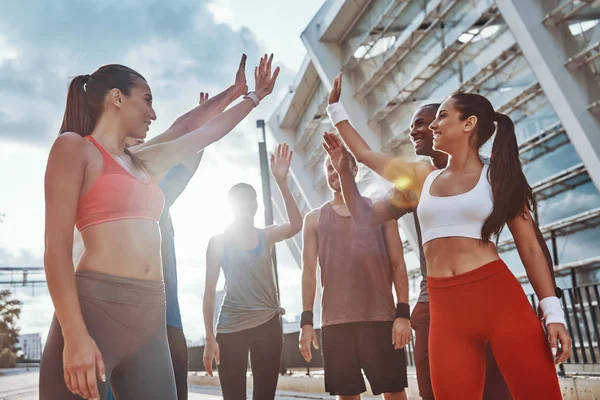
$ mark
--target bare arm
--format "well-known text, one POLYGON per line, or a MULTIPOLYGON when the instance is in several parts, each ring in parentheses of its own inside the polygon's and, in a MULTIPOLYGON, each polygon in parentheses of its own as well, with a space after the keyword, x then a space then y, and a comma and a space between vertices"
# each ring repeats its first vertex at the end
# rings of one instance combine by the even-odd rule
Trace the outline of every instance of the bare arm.
MULTIPOLYGON (((306 215, 303 233, 302 273, 302 297, 303 313, 309 311, 312 313, 317 285, 318 236, 317 235, 317 228, 320 212, 320 210, 314 210, 306 215)), ((312 359, 311 343, 317 349, 319 348, 317 335, 313 325, 309 322, 302 324, 301 320, 301 332, 299 338, 299 349, 304 359, 309 363, 312 359)))
MULTIPOLYGON (((535 225, 531 216, 528 211, 522 216, 518 216, 513 220, 508 222, 508 226, 513 236, 520 257, 524 265, 529 279, 540 302, 545 299, 555 303, 557 309, 551 313, 562 313, 559 302, 556 298, 552 299, 555 295, 553 280, 548 265, 546 258, 538 240, 536 233, 535 225)), ((572 340, 564 324, 565 323, 550 323, 546 320, 546 325, 548 333, 548 339, 552 352, 556 364, 566 361, 571 356, 572 340), (560 342, 560 353, 558 348, 560 342)))
MULTIPOLYGON (((143 148, 136 153, 140 159, 144 160, 150 172, 154 177, 158 177, 174 166, 213 143, 219 140, 236 127, 254 108, 254 102, 250 99, 244 99, 240 103, 216 116, 203 126, 177 139, 143 148)), ((279 67, 271 75, 271 67, 272 57, 268 60, 262 59, 255 75, 256 81, 255 93, 261 99, 271 93, 279 72, 279 67)))
MULTIPOLYGON (((170 169, 160 181, 160 187, 165 196, 165 209, 169 208, 180 195, 187 186, 187 185, 197 170, 205 152, 203 150, 185 160, 180 164, 170 169)), ((199 103, 202 104, 208 100, 208 94, 201 92, 199 103)))
POLYGON ((45 194, 46 206, 44 266, 49 290, 62 331, 64 336, 68 337, 72 334, 87 331, 82 315, 75 284, 74 267, 72 259, 73 239, 73 232, 78 201, 84 178, 84 173, 86 166, 84 142, 79 135, 66 133, 59 136, 56 140, 49 155, 45 179, 45 194))
POLYGON ((206 336, 206 342, 203 357, 203 362, 205 369, 211 377, 213 374, 213 362, 215 359, 218 366, 220 362, 220 353, 219 346, 216 340, 213 323, 216 298, 216 287, 220 272, 220 267, 224 249, 224 239, 222 234, 214 236, 210 239, 207 250, 206 265, 205 290, 203 300, 203 314, 206 336))
POLYGON ((220 267, 224 248, 223 235, 216 235, 210 239, 207 250, 206 263, 205 289, 203 299, 203 314, 207 341, 215 339, 215 335, 213 323, 214 319, 214 313, 216 298, 216 288, 220 272, 220 267))
POLYGON ((204 149, 211 144, 219 140, 232 130, 251 112, 254 107, 254 103, 250 99, 246 99, 230 109, 222 113, 214 118, 202 127, 174 140, 146 147, 135 153, 140 159, 144 160, 148 170, 154 176, 160 176, 174 166, 204 149))
MULTIPOLYGON (((362 163, 387 180, 395 184, 400 180, 409 187, 416 189, 420 189, 425 178, 429 172, 427 172, 423 177, 424 169, 423 163, 415 162, 408 162, 384 153, 380 151, 376 151, 371 148, 355 129, 347 119, 336 124, 335 126, 339 134, 352 153, 354 154, 358 162, 362 163)), ((342 86, 342 74, 340 73, 335 79, 328 100, 329 106, 340 101, 342 86)))
POLYGON ((360 226, 377 226, 388 222, 396 220, 395 216, 391 213, 385 203, 378 201, 373 203, 361 195, 359 191, 354 178, 348 169, 347 171, 342 170, 339 174, 342 191, 345 201, 356 224, 360 226))
POLYGON ((403 303, 409 303, 408 277, 406 265, 404 257, 402 242, 399 233, 397 222, 393 220, 385 223, 384 228, 384 234, 392 271, 392 276, 396 293, 397 301, 403 303))
POLYGON ((361 195, 355 181, 355 177, 351 168, 350 157, 346 149, 339 140, 331 140, 323 143, 323 146, 331 158, 333 166, 339 174, 342 191, 345 201, 356 224, 360 226, 375 226, 380 225, 388 221, 400 218, 404 214, 411 211, 409 206, 404 207, 399 211, 399 207, 394 207, 395 213, 393 214, 385 203, 381 202, 377 202, 373 204, 361 195))
POLYGON ((317 286, 317 277, 318 245, 317 227, 320 210, 314 210, 306 215, 305 220, 303 234, 302 267, 302 299, 303 311, 312 311, 314 304, 317 286))
MULTIPOLYGON (((192 175, 196 172, 203 157, 204 152, 203 150, 195 155, 183 161, 183 164, 186 168, 192 175)), ((200 105, 205 104, 208 102, 209 97, 208 93, 201 92, 199 102, 200 105)), ((216 110, 219 112, 213 115, 213 116, 223 111, 231 102, 229 102, 226 106, 221 109, 220 107, 216 110)), ((207 119, 197 126, 197 128, 201 127, 204 123, 208 121, 207 119)), ((245 76, 244 79, 245 82, 245 76)))
POLYGON ((234 101, 239 97, 246 94, 248 88, 246 83, 245 72, 246 55, 243 54, 236 76, 234 84, 219 94, 205 101, 201 101, 200 104, 193 109, 177 118, 173 124, 163 133, 151 139, 144 143, 131 148, 131 152, 136 152, 146 147, 170 141, 179 138, 185 134, 198 129, 211 119, 222 112, 234 101))
POLYGON ((290 238, 297 234, 302 228, 302 216, 294 198, 289 188, 287 181, 287 177, 293 153, 289 148, 287 144, 283 143, 278 146, 276 155, 271 154, 271 172, 283 197, 288 218, 288 222, 280 225, 272 225, 266 228, 271 244, 277 243, 290 238))
POLYGON ((57 138, 49 155, 45 178, 45 200, 46 204, 45 223, 45 242, 44 265, 47 283, 64 339, 63 362, 64 379, 68 390, 84 398, 99 398, 97 377, 105 381, 105 367, 99 349, 89 334, 83 318, 76 286, 72 256, 73 250, 73 234, 77 207, 84 180, 87 163, 85 155, 85 141, 76 133, 64 133, 57 138))
POLYGON ((513 236, 518 253, 525 267, 528 278, 533 287, 535 292, 540 300, 555 295, 552 278, 547 266, 547 262, 535 232, 534 223, 528 211, 524 216, 518 216, 513 220, 508 222, 508 226, 513 236))
MULTIPOLYGON (((407 268, 405 263, 402 242, 399 234, 397 222, 395 220, 384 223, 384 235, 391 267, 392 278, 398 303, 404 303, 404 306, 408 308, 409 299, 408 280, 407 268)), ((407 345, 410 341, 412 333, 410 319, 402 317, 397 317, 394 321, 392 332, 392 343, 395 349, 400 349, 407 345)))
POLYGON ((552 257, 545 241, 543 235, 538 226, 537 222, 534 222, 534 228, 537 239, 546 260, 551 277, 552 281, 554 287, 556 287, 555 275, 554 270, 554 263, 552 257))

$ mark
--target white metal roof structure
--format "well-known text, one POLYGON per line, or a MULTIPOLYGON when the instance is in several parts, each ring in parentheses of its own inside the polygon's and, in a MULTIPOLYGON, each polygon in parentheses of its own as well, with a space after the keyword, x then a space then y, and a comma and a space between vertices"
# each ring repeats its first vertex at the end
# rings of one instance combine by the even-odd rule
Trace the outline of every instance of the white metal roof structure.
MULTIPOLYGON (((301 35, 307 54, 294 87, 270 118, 268 124, 276 139, 290 144, 296 155, 292 168, 292 188, 304 214, 330 198, 322 168, 325 154, 321 147, 322 133, 332 128, 325 112, 328 93, 337 74, 342 70, 345 78, 341 101, 353 124, 371 147, 404 157, 414 157, 407 133, 411 115, 420 105, 441 101, 454 91, 476 92, 488 97, 497 110, 510 116, 515 123, 523 167, 539 203, 536 214, 555 260, 558 273, 580 267, 584 279, 600 280, 600 275, 584 268, 598 263, 582 263, 600 256, 600 194, 600 0, 327 0, 301 35)), ((500 240, 499 250, 515 272, 520 275, 523 270, 509 233, 505 231, 500 240)), ((400 221, 401 233, 409 255, 417 249, 413 220, 405 217, 400 221)), ((299 235, 290 245, 299 264, 301 240, 299 235)), ((406 257, 413 276, 418 277, 417 257, 406 257)), ((373 173, 361 182, 361 189, 369 190, 373 173)))

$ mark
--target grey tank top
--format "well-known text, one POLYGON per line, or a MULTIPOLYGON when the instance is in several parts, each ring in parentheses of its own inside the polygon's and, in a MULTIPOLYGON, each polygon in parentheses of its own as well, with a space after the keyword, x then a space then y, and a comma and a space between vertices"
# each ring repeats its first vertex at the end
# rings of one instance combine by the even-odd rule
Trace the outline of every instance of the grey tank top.
POLYGON ((233 333, 259 326, 269 321, 277 314, 282 314, 282 310, 279 305, 273 265, 269 247, 264 230, 258 229, 259 243, 255 249, 247 250, 239 248, 233 240, 228 232, 224 232, 224 252, 221 266, 225 277, 225 295, 222 303, 217 325, 217 333, 233 333))
POLYGON ((362 228, 357 226, 351 217, 343 217, 337 214, 330 203, 326 203, 321 209, 318 224, 318 253, 323 291, 322 296, 322 326, 356 322, 393 321, 395 316, 395 307, 392 289, 393 282, 389 257, 384 237, 383 226, 362 228))

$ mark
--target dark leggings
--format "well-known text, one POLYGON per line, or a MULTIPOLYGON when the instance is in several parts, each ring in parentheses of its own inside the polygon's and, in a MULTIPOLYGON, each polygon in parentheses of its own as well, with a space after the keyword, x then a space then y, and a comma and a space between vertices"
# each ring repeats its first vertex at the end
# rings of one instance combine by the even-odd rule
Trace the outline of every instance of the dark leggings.
POLYGON ((188 395, 187 379, 188 371, 188 360, 186 339, 182 329, 168 325, 167 326, 167 333, 170 352, 171 356, 177 391, 177 400, 188 400, 188 395))
MULTIPOLYGON (((89 271, 76 273, 77 290, 82 313, 88 332, 97 345, 102 355, 106 368, 107 384, 97 380, 101 399, 106 400, 109 381, 116 400, 170 400, 176 398, 175 382, 167 338, 166 326, 164 286, 162 282, 131 279, 89 271)), ((80 397, 70 392, 66 387, 63 370, 63 357, 64 341, 58 320, 54 317, 41 360, 39 394, 40 400, 79 400, 80 397)))
POLYGON ((279 314, 268 322, 257 327, 233 333, 217 334, 216 338, 219 345, 220 355, 220 363, 218 370, 224 400, 246 400, 246 374, 248 366, 248 354, 249 352, 253 379, 253 400, 265 400, 274 399, 275 395, 279 372, 283 345, 282 329, 279 314))

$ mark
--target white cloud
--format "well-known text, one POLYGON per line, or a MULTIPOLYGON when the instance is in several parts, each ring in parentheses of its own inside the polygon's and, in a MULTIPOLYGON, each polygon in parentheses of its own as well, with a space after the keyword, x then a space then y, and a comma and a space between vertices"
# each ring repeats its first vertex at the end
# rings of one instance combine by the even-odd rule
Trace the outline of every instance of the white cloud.
POLYGON ((541 203, 538 211, 540 218, 541 225, 560 220, 600 206, 600 198, 597 191, 592 183, 588 184, 566 192, 556 197, 541 203))
MULTIPOLYGON (((31 0, 24 2, 5 2, 0 17, 0 168, 0 180, 3 186, 0 198, 0 211, 7 214, 4 223, 0 224, 0 265, 42 265, 44 218, 43 177, 49 147, 56 136, 62 118, 69 79, 76 75, 92 72, 103 63, 122 63, 136 69, 146 77, 153 91, 158 119, 152 126, 151 136, 164 131, 177 116, 195 106, 200 90, 214 95, 231 84, 243 51, 248 55, 247 76, 249 87, 253 88, 252 68, 263 53, 270 50, 261 46, 252 31, 240 24, 237 29, 215 20, 214 2, 179 0, 172 2, 129 0, 92 1, 66 0, 59 2, 31 0)), ((254 119, 267 118, 293 78, 293 72, 283 67, 275 93, 229 136, 208 149, 199 171, 173 209, 178 255, 180 259, 181 304, 185 324, 192 327, 201 315, 198 300, 203 292, 204 254, 208 237, 222 229, 223 221, 217 209, 222 210, 223 197, 230 185, 242 180, 260 186, 254 119)), ((21 321, 24 332, 46 332, 52 312, 52 304, 47 293, 31 297, 25 293, 28 289, 18 289, 25 303, 21 321)), ((194 337, 204 328, 200 325, 190 335, 194 337)))
POLYGON ((227 23, 231 24, 233 21, 233 11, 231 7, 231 2, 228 0, 217 0, 208 5, 209 12, 210 11, 214 18, 216 23, 227 23))

